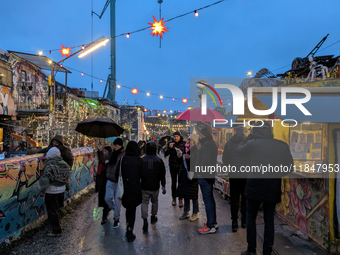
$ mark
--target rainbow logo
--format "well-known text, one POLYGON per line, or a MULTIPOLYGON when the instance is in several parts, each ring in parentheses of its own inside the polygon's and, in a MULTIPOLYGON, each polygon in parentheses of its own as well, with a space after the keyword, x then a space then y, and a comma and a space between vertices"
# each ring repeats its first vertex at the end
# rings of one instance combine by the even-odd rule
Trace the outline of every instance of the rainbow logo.
POLYGON ((197 82, 197 84, 198 88, 207 93, 213 100, 215 104, 216 105, 217 105, 216 101, 212 93, 206 89, 204 88, 206 87, 210 89, 217 97, 221 106, 222 106, 223 102, 220 97, 216 90, 211 86, 209 85, 204 81, 201 81, 197 82))

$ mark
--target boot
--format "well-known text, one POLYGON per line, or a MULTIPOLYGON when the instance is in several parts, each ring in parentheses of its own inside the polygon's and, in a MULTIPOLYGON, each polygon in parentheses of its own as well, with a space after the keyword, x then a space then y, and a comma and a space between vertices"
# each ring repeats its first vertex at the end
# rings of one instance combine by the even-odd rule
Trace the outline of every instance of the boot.
POLYGON ((132 242, 136 239, 136 235, 134 234, 133 233, 133 229, 128 227, 126 234, 126 238, 128 242, 132 242))
POLYGON ((148 232, 148 221, 149 220, 145 219, 144 220, 143 228, 142 229, 144 233, 147 232, 148 232))
POLYGON ((157 216, 151 216, 151 224, 155 224, 158 220, 157 216))
POLYGON ((183 213, 179 218, 179 220, 183 220, 191 218, 190 217, 190 216, 189 212, 183 212, 183 213))
POLYGON ((232 232, 237 232, 238 224, 237 219, 236 221, 232 221, 232 232))
POLYGON ((242 218, 241 220, 241 224, 242 228, 246 228, 247 224, 246 223, 246 218, 242 218))

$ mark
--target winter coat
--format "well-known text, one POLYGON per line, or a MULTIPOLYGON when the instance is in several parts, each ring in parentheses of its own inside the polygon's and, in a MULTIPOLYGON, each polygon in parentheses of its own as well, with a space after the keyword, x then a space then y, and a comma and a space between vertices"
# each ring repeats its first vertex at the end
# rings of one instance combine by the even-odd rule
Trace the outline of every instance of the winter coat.
MULTIPOLYGON (((288 144, 279 140, 273 139, 273 136, 271 132, 271 128, 267 126, 253 128, 254 133, 248 136, 246 140, 237 147, 237 151, 247 156, 249 161, 249 166, 258 166, 263 165, 280 166, 281 164, 284 166, 290 166, 294 163, 288 144)), ((280 202, 281 198, 281 177, 286 174, 275 173, 278 178, 248 178, 247 181, 245 195, 249 200, 275 204, 280 202)), ((258 173, 256 177, 260 177, 258 173)))
POLYGON ((46 159, 45 164, 41 177, 39 179, 39 185, 41 189, 41 190, 45 190, 50 186, 61 187, 67 184, 68 182, 69 177, 71 173, 71 169, 69 165, 61 158, 56 158, 46 159))
MULTIPOLYGON (((243 134, 235 134, 225 145, 222 158, 223 164, 224 165, 228 167, 230 164, 230 168, 231 166, 235 166, 237 171, 239 171, 241 166, 247 166, 248 164, 248 159, 246 155, 237 151, 237 148, 244 139, 245 138, 243 134)), ((228 174, 229 178, 247 178, 247 177, 246 173, 234 172, 229 172, 228 174)))
MULTIPOLYGON (((183 165, 180 172, 180 179, 178 191, 178 197, 186 199, 190 199, 194 200, 198 199, 198 180, 195 178, 191 180, 190 181, 187 177, 187 171, 184 166, 184 163, 183 165)), ((190 172, 190 162, 195 162, 196 160, 197 152, 198 150, 196 146, 194 146, 186 153, 190 155, 190 159, 186 159, 187 167, 190 172)))
POLYGON ((160 182, 163 188, 166 184, 165 176, 166 172, 165 167, 163 160, 156 155, 157 148, 156 143, 152 142, 146 145, 146 154, 143 158, 142 156, 143 163, 143 167, 141 179, 142 190, 153 191, 157 191, 160 187, 160 182))
MULTIPOLYGON (((140 153, 139 147, 136 142, 130 141, 127 146, 124 157, 122 157, 122 175, 124 188, 124 192, 122 200, 122 205, 126 208, 136 207, 141 204, 142 200, 141 175, 143 167, 143 160, 139 157, 140 153)), ((119 175, 119 171, 116 171, 116 179, 118 180, 119 175)))
POLYGON ((60 144, 58 148, 60 151, 62 159, 72 168, 73 164, 73 155, 70 149, 67 147, 62 144, 64 144, 63 139, 61 135, 56 135, 56 136, 52 138, 50 143, 48 147, 45 148, 38 151, 38 153, 46 153, 50 150, 49 149, 53 147, 52 142, 54 140, 58 141, 60 144))
POLYGON ((110 155, 110 159, 106 169, 106 175, 107 179, 113 182, 118 182, 118 180, 116 177, 117 168, 119 171, 119 164, 120 160, 125 154, 126 150, 122 147, 121 149, 117 151, 113 151, 110 155))
POLYGON ((105 201, 106 185, 107 181, 106 172, 107 164, 104 162, 109 159, 109 154, 112 150, 111 147, 105 147, 104 149, 109 152, 108 153, 108 154, 104 154, 103 149, 102 151, 98 150, 97 152, 98 156, 98 168, 101 164, 104 167, 100 174, 98 174, 98 170, 95 180, 95 192, 98 192, 98 207, 103 207, 107 206, 105 201))
MULTIPOLYGON (((197 153, 196 165, 194 166, 199 166, 201 169, 202 167, 215 166, 216 168, 217 160, 217 147, 215 141, 214 141, 212 136, 208 136, 200 140, 201 146, 197 153)), ((205 173, 198 173, 199 178, 203 178, 210 184, 212 184, 215 180, 215 174, 205 173)), ((193 169, 192 165, 191 168, 193 169)))
POLYGON ((185 142, 183 141, 183 137, 181 136, 179 142, 175 142, 172 140, 168 143, 164 152, 165 157, 167 157, 169 154, 169 166, 171 167, 178 168, 178 169, 182 166, 183 162, 183 161, 182 157, 178 158, 177 155, 176 148, 180 149, 183 152, 181 153, 185 153, 185 142), (170 143, 174 143, 173 147, 171 149, 169 146, 170 143))

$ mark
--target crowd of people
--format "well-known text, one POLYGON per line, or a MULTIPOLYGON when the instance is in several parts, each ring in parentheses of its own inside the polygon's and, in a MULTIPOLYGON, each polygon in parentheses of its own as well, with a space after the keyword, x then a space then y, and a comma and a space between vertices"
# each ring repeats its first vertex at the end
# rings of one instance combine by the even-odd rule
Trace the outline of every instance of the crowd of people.
MULTIPOLYGON (((136 208, 141 204, 141 214, 143 222, 143 231, 147 233, 149 224, 148 217, 148 205, 151 200, 151 212, 150 223, 155 224, 158 220, 157 216, 159 191, 166 192, 166 170, 163 159, 156 154, 160 152, 156 141, 137 143, 131 140, 124 149, 122 138, 116 138, 112 147, 99 145, 97 153, 99 162, 96 177, 96 190, 98 194, 98 206, 103 208, 101 225, 106 223, 109 212, 113 209, 113 228, 118 228, 120 224, 120 214, 121 204, 125 208, 126 224, 126 238, 128 242, 134 241, 136 237, 133 231, 136 218, 136 208), (120 185, 124 187, 121 195, 120 185)), ((213 139, 211 126, 205 124, 198 127, 198 134, 191 134, 186 143, 179 132, 173 133, 172 137, 163 147, 164 156, 169 158, 171 185, 172 206, 176 206, 183 207, 183 214, 179 216, 179 220, 196 221, 199 217, 198 193, 200 188, 205 207, 206 221, 203 227, 197 230, 199 234, 214 234, 217 230, 216 205, 213 193, 214 175, 207 176, 200 173, 194 173, 192 166, 213 166, 217 164, 217 146, 213 139), (190 209, 192 203, 192 215, 190 209)), ((247 237, 248 249, 241 254, 248 255, 256 255, 256 219, 261 203, 263 207, 265 226, 263 250, 263 254, 271 254, 274 241, 274 218, 275 206, 281 199, 281 176, 277 175, 273 178, 262 178, 250 177, 246 175, 229 173, 230 187, 230 201, 232 232, 237 232, 238 226, 239 205, 241 200, 241 228, 247 228, 247 237)), ((248 137, 244 136, 243 127, 237 127, 233 136, 225 145, 222 160, 224 165, 236 166, 237 170, 246 165, 253 166, 265 165, 280 166, 289 166, 293 164, 293 159, 288 146, 285 142, 274 139, 270 125, 267 121, 256 122, 248 137)), ((63 194, 66 188, 69 174, 73 163, 73 159, 69 149, 63 145, 62 136, 56 136, 51 141, 50 146, 41 152, 47 152, 46 156, 47 160, 43 173, 39 181, 40 187, 45 193, 45 201, 52 232, 48 236, 61 236, 57 213, 63 202, 63 194)))

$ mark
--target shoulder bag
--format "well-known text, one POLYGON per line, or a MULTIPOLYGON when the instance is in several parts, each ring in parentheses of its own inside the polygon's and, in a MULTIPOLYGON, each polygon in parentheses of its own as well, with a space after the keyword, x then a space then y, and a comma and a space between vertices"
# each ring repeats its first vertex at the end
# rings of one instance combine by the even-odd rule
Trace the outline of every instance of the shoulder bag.
POLYGON ((124 157, 123 156, 120 160, 119 174, 118 181, 117 192, 116 190, 117 194, 117 198, 121 201, 124 193, 124 188, 122 174, 122 161, 124 157))

